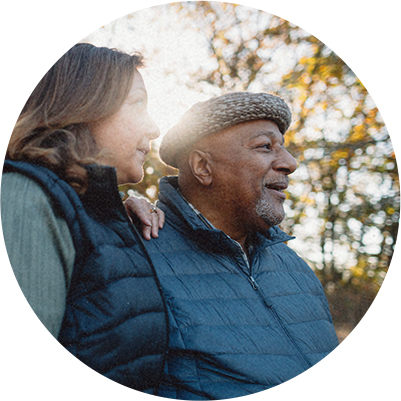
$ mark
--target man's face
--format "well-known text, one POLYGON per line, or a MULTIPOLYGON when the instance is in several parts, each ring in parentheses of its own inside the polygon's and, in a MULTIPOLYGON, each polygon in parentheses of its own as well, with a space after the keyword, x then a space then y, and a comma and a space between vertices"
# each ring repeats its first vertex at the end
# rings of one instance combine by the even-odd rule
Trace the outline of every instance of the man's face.
POLYGON ((238 124, 205 138, 206 148, 210 154, 213 178, 212 184, 217 188, 229 216, 235 219, 235 225, 245 227, 250 231, 258 231, 265 230, 280 223, 285 217, 283 203, 286 197, 283 191, 288 187, 288 175, 295 171, 297 166, 295 159, 284 149, 284 139, 275 123, 265 120, 254 121, 238 124))

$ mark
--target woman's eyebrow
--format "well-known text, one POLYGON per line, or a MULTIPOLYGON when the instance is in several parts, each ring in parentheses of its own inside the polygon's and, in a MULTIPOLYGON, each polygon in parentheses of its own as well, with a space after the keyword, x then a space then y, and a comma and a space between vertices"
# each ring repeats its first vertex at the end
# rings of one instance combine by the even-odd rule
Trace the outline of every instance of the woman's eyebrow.
POLYGON ((146 90, 142 88, 139 88, 132 92, 127 96, 127 99, 135 100, 136 99, 141 98, 143 97, 147 99, 148 95, 146 90))

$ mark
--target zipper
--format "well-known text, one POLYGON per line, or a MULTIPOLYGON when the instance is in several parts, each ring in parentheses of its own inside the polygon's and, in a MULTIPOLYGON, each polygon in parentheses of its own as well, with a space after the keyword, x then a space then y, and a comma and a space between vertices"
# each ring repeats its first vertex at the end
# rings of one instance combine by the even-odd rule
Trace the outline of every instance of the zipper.
POLYGON ((280 326, 287 338, 294 347, 298 353, 300 358, 299 359, 306 370, 312 366, 308 360, 305 357, 299 347, 294 340, 282 321, 282 320, 272 305, 268 301, 263 292, 263 291, 251 274, 247 277, 252 286, 254 290, 258 292, 267 307, 271 312, 273 316, 280 326))
MULTIPOLYGON (((250 282, 254 290, 257 291, 259 288, 258 284, 257 284, 252 275, 250 275, 249 274, 248 279, 250 282)), ((268 307, 270 308, 269 304, 268 307)))
POLYGON ((253 289, 259 293, 264 303, 271 312, 273 316, 278 323, 287 338, 299 355, 299 359, 304 368, 307 369, 312 366, 308 360, 305 357, 297 344, 290 334, 282 321, 280 317, 268 300, 268 299, 264 294, 262 289, 256 281, 252 275, 252 270, 248 260, 247 256, 242 248, 239 243, 238 243, 227 236, 234 243, 236 247, 239 251, 246 265, 248 270, 248 274, 245 273, 253 289))

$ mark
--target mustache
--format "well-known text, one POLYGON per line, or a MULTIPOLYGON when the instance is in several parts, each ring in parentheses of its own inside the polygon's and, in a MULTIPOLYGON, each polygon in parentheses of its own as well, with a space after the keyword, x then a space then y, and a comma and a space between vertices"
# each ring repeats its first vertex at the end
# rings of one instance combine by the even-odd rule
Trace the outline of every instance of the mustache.
POLYGON ((278 185, 288 187, 289 183, 289 178, 286 176, 284 177, 271 178, 264 183, 265 186, 274 185, 278 185))

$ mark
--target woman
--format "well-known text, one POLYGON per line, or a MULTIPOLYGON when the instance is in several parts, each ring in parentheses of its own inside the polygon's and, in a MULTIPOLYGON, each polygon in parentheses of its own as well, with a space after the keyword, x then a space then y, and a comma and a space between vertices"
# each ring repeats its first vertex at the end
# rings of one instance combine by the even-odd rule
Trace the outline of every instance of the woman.
MULTIPOLYGON (((151 393, 155 393, 163 365, 167 341, 165 309, 153 268, 143 247, 140 236, 127 215, 118 191, 118 184, 139 182, 143 176, 143 164, 150 147, 150 140, 158 137, 159 130, 147 112, 147 93, 139 69, 144 64, 140 54, 129 55, 118 51, 79 43, 69 50, 46 74, 30 96, 17 122, 8 147, 2 182, 1 208, 4 237, 11 264, 24 294, 38 317, 55 337, 75 356, 100 373, 126 386, 151 393)), ((144 223, 144 235, 149 240, 151 222, 153 236, 157 236, 157 227, 163 225, 161 210, 141 204, 138 213, 144 223)))

